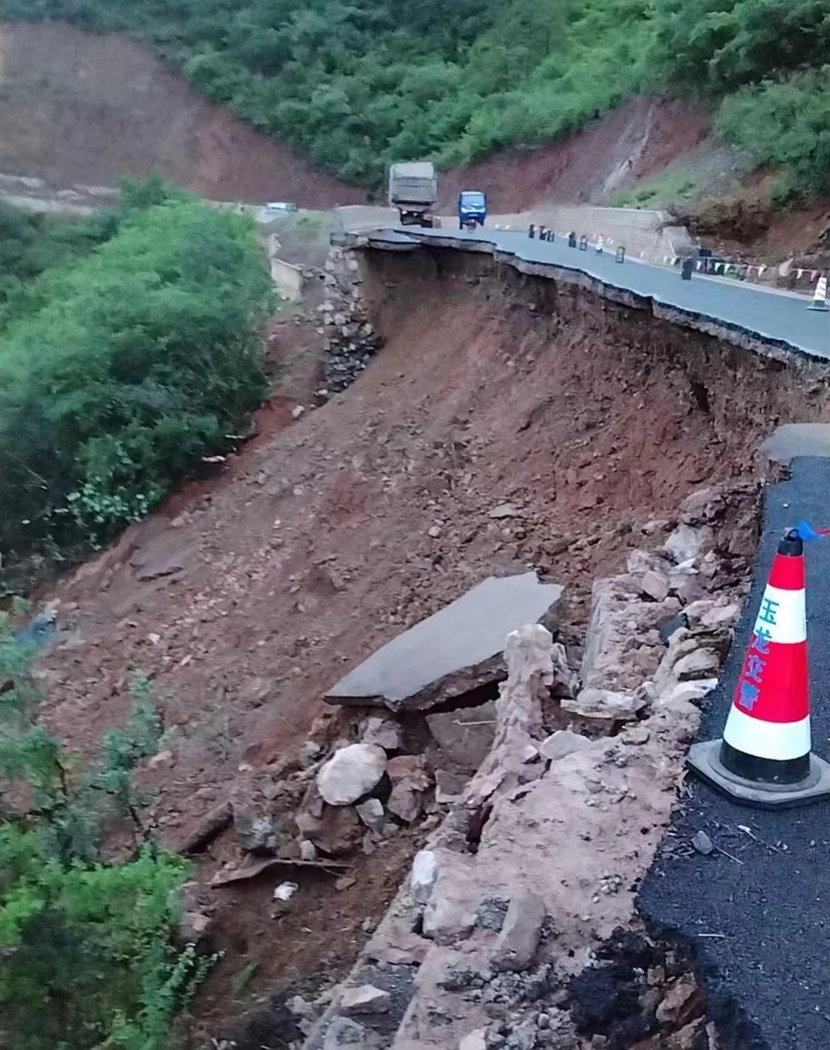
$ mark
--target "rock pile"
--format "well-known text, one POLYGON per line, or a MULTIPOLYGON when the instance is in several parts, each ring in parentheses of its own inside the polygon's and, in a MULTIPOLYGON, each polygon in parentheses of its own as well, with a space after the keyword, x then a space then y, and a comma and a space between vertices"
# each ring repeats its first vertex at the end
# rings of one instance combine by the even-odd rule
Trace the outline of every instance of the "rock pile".
MULTIPOLYGON (((636 944, 611 937, 617 927, 636 928, 634 889, 650 863, 675 800, 686 747, 696 729, 704 696, 715 686, 747 586, 743 530, 752 526, 725 491, 709 489, 685 501, 674 529, 667 522, 643 531, 656 546, 632 552, 623 574, 596 581, 580 672, 568 667, 565 651, 540 623, 512 632, 504 651, 509 673, 488 713, 495 721, 491 749, 414 861, 410 878, 383 919, 345 986, 355 992, 367 983, 380 988, 403 968, 410 972, 410 989, 374 1020, 361 1016, 362 1045, 401 1050, 566 1050, 602 1050, 635 1045, 654 1050, 713 1050, 697 982, 677 956, 640 938, 636 944)), ((472 764, 478 718, 445 718, 425 715, 443 749, 472 764), (446 729, 471 724, 470 740, 443 740, 446 729)), ((349 1016, 338 994, 305 1043, 305 1050, 329 1046, 349 1016)))
POLYGON ((325 265, 326 300, 319 308, 328 338, 328 349, 324 365, 327 391, 335 393, 344 390, 357 378, 380 347, 380 342, 369 319, 362 296, 362 282, 357 255, 333 245, 325 265))

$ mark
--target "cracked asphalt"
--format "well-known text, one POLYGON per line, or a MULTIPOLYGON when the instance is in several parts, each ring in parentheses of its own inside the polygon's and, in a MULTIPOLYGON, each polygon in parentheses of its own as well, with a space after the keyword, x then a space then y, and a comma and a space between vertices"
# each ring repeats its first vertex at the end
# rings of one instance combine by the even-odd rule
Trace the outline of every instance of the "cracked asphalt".
POLYGON ((582 272, 607 284, 699 317, 710 318, 722 326, 742 331, 767 342, 824 359, 830 359, 830 312, 810 311, 807 298, 781 294, 736 281, 694 274, 690 281, 681 280, 679 268, 658 267, 629 257, 622 265, 616 263, 613 249, 597 254, 591 247, 586 251, 570 248, 560 235, 553 243, 530 239, 526 232, 503 231, 487 228, 475 232, 454 230, 399 227, 394 232, 395 238, 403 237, 417 241, 446 238, 492 244, 524 261, 550 264, 582 272))

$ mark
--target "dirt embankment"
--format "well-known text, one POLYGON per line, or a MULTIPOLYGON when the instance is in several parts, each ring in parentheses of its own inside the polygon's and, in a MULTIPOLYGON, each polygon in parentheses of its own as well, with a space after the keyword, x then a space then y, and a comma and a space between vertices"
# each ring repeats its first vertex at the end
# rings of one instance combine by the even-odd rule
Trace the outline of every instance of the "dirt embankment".
POLYGON ((306 207, 324 208, 365 201, 365 193, 316 170, 311 163, 217 107, 205 102, 179 75, 169 72, 141 45, 121 36, 91 34, 60 23, 30 24, 0 24, 0 172, 43 178, 61 187, 76 183, 112 185, 124 174, 143 175, 157 172, 207 198, 256 202, 277 199, 294 200, 306 207))
POLYGON ((490 210, 494 212, 517 212, 548 203, 603 203, 612 194, 664 169, 676 158, 698 147, 707 138, 710 121, 705 113, 679 100, 641 97, 594 121, 581 130, 549 145, 531 150, 498 152, 468 167, 447 172, 441 180, 442 204, 452 206, 460 189, 480 188, 488 193, 490 210))
MULTIPOLYGON (((779 422, 819 418, 828 380, 817 373, 812 384, 785 366, 554 282, 498 270, 490 258, 421 251, 416 256, 370 254, 364 277, 374 320, 387 345, 354 386, 299 422, 240 453, 225 483, 195 495, 172 521, 157 515, 57 589, 60 625, 76 632, 47 655, 39 669, 52 725, 68 744, 86 751, 127 712, 127 681, 136 670, 150 674, 171 731, 168 753, 145 776, 158 795, 148 815, 173 845, 214 805, 274 777, 297 755, 328 687, 377 647, 487 576, 536 568, 543 576, 566 585, 572 623, 584 622, 584 601, 595 575, 620 569, 630 548, 644 543, 641 526, 654 517, 671 518, 685 495, 709 480, 748 476, 758 442, 779 422), (520 514, 506 523, 489 513, 508 500, 520 514)), ((260 966, 245 995, 257 994, 296 973, 341 973, 391 893, 412 845, 398 843, 358 862, 354 887, 337 894, 325 880, 298 902, 295 917, 276 928, 267 911, 269 890, 210 891, 228 954, 210 988, 210 1010, 228 1014, 227 973, 250 962, 260 966)), ((206 876, 225 858, 221 848, 203 862, 206 876)))

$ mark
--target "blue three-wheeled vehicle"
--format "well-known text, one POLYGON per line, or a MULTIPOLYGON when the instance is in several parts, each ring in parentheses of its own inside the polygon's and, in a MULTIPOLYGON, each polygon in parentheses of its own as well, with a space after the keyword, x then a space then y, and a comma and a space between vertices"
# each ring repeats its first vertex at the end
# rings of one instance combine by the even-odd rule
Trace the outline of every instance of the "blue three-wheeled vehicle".
POLYGON ((487 202, 485 193, 478 191, 463 191, 459 194, 458 203, 459 229, 474 229, 478 226, 484 226, 487 213, 487 202))

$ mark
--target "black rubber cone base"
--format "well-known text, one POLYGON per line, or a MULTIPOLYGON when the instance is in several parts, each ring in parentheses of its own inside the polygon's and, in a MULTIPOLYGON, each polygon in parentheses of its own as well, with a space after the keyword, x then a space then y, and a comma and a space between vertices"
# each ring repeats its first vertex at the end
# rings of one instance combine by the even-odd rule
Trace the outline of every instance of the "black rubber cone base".
POLYGON ((814 301, 807 307, 809 310, 813 310, 823 312, 829 311, 828 310, 827 304, 820 301, 814 301))
POLYGON ((830 764, 814 755, 810 754, 810 772, 803 780, 790 784, 765 784, 735 776, 723 766, 720 760, 721 740, 715 740, 693 745, 690 750, 687 761, 688 766, 707 782, 740 804, 767 809, 787 808, 806 804, 830 796, 830 764))

